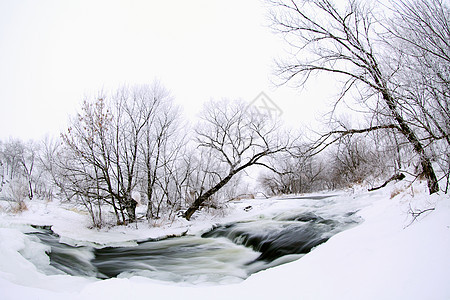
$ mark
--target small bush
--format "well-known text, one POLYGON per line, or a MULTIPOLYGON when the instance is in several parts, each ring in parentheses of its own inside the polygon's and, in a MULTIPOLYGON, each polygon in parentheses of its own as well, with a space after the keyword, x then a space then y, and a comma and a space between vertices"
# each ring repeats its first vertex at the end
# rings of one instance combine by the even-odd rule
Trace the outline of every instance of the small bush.
POLYGON ((23 201, 21 201, 17 203, 12 204, 10 210, 8 211, 14 214, 18 214, 23 212, 29 209, 27 207, 25 202, 23 201))
POLYGON ((402 190, 404 189, 396 188, 391 192, 390 199, 392 199, 404 191, 402 190))
POLYGON ((25 200, 28 196, 28 187, 26 182, 21 180, 13 180, 8 183, 3 193, 3 197, 10 203, 10 207, 8 211, 15 214, 20 213, 28 209, 26 205, 25 200))

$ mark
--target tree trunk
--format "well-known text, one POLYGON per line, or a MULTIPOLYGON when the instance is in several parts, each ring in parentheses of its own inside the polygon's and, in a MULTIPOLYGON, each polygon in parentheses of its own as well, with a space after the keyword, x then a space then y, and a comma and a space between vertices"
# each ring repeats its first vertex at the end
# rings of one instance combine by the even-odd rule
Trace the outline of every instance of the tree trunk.
POLYGON ((403 118, 397 111, 395 103, 390 94, 385 90, 383 90, 382 93, 383 98, 388 106, 395 119, 399 125, 400 132, 405 136, 408 141, 413 147, 414 150, 419 156, 420 161, 422 169, 422 174, 427 180, 428 189, 430 194, 438 192, 439 188, 438 181, 431 163, 430 159, 425 152, 425 150, 420 141, 414 132, 403 118))
POLYGON ((380 189, 384 187, 390 182, 395 180, 398 181, 402 180, 406 177, 405 176, 403 173, 399 173, 394 175, 386 181, 381 185, 380 186, 368 189, 368 191, 374 191, 380 189))
POLYGON ((28 185, 29 191, 28 196, 30 200, 32 200, 34 196, 33 192, 32 181, 30 177, 28 179, 28 185))
POLYGON ((153 205, 152 200, 153 202, 152 195, 153 193, 152 188, 148 188, 147 195, 148 202, 147 205, 146 216, 147 220, 149 220, 154 217, 153 210, 153 205))
POLYGON ((195 212, 200 208, 201 204, 214 194, 219 190, 227 183, 231 180, 231 178, 238 172, 234 171, 231 171, 230 173, 217 184, 203 194, 200 195, 188 209, 185 213, 184 216, 187 220, 191 220, 190 219, 195 212))
POLYGON ((135 212, 137 204, 137 203, 133 198, 129 197, 128 197, 125 204, 125 208, 127 212, 128 220, 129 223, 135 222, 136 220, 136 216, 135 212))

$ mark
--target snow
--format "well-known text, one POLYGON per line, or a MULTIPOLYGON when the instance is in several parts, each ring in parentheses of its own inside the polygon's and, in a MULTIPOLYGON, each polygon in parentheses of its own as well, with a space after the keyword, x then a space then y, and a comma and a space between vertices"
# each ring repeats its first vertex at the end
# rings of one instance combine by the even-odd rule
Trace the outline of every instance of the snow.
POLYGON ((227 215, 216 220, 206 215, 200 215, 192 222, 178 220, 170 227, 149 228, 141 224, 138 229, 123 226, 104 230, 87 229, 89 222, 87 216, 54 203, 35 202, 27 203, 29 210, 17 216, 1 215, 0 227, 0 299, 128 299, 148 297, 170 299, 378 299, 450 299, 450 195, 427 195, 425 183, 416 183, 411 187, 405 182, 400 182, 374 192, 366 192, 363 188, 335 193, 328 212, 354 211, 360 209, 357 213, 364 221, 359 225, 337 234, 298 260, 254 274, 246 280, 236 284, 201 286, 162 282, 138 276, 103 280, 62 275, 47 275, 37 270, 35 264, 43 265, 48 264, 48 258, 44 253, 45 247, 25 235, 27 224, 53 225, 54 231, 73 244, 130 244, 130 241, 184 232, 187 228, 190 233, 202 232, 217 222, 223 223, 292 209, 299 202, 286 199, 251 199, 230 205, 227 215), (409 212, 432 208, 436 209, 421 214, 414 222, 409 212), (242 208, 252 206, 248 213, 242 208))

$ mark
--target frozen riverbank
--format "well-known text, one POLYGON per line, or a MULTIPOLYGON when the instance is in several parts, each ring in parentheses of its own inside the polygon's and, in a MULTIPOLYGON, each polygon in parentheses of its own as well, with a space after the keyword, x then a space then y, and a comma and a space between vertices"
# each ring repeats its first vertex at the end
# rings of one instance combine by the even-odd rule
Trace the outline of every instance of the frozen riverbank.
MULTIPOLYGON (((450 295, 450 289, 447 284, 450 273, 450 200, 447 196, 427 195, 425 187, 419 185, 414 188, 414 198, 410 188, 391 199, 391 193, 395 187, 372 193, 342 193, 332 198, 324 210, 318 209, 323 215, 354 211, 362 208, 357 214, 365 220, 362 224, 336 235, 297 261, 260 272, 237 284, 212 286, 187 286, 164 283, 137 276, 127 278, 100 280, 62 275, 46 275, 39 272, 26 258, 27 241, 17 228, 22 223, 39 220, 43 223, 46 215, 32 214, 32 209, 20 217, 3 217, 1 232, 0 287, 3 299, 28 299, 32 298, 59 299, 120 299, 126 297, 163 297, 169 299, 209 299, 213 294, 215 299, 393 299, 447 299, 450 295), (417 221, 408 226, 411 222, 410 209, 424 209, 432 206, 436 209, 420 216, 417 221)), ((76 219, 70 211, 66 213, 71 216, 56 216, 54 222, 56 231, 62 236, 68 231, 67 239, 82 240, 77 237, 84 236, 85 243, 101 242, 125 243, 136 236, 164 234, 168 232, 165 228, 132 230, 128 228, 117 228, 109 232, 95 232, 85 236, 79 224, 80 232, 69 232, 70 226, 63 225, 76 219)), ((232 205, 229 209, 235 213, 221 220, 228 223, 246 217, 250 218, 259 215, 271 215, 284 211, 292 211, 294 202, 287 200, 251 200, 232 205), (242 209, 252 205, 252 210, 247 212, 242 209)), ((201 232, 211 227, 214 222, 203 216, 189 226, 191 232, 201 232)), ((175 224, 170 232, 182 231, 182 224, 175 224)), ((307 202, 296 204, 313 206, 315 202, 307 202)), ((397 190, 403 187, 399 183, 397 190)))

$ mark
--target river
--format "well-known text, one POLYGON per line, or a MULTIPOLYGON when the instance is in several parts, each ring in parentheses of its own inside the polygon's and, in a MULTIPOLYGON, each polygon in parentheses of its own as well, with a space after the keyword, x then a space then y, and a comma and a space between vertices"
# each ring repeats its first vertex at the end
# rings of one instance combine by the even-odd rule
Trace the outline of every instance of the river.
POLYGON ((50 227, 35 227, 34 231, 27 234, 32 238, 48 246, 47 254, 50 259, 50 268, 45 269, 46 274, 67 274, 75 276, 85 276, 103 279, 115 277, 129 277, 137 275, 164 281, 181 282, 192 284, 218 284, 242 281, 256 272, 298 259, 335 234, 357 224, 360 220, 352 211, 338 214, 320 214, 329 201, 322 197, 298 198, 284 199, 284 201, 308 201, 312 204, 309 209, 302 208, 297 211, 280 212, 271 216, 265 216, 224 224, 218 224, 208 231, 194 235, 137 241, 137 246, 121 247, 104 247, 82 246, 76 247, 60 242, 60 237, 52 231, 50 227))

